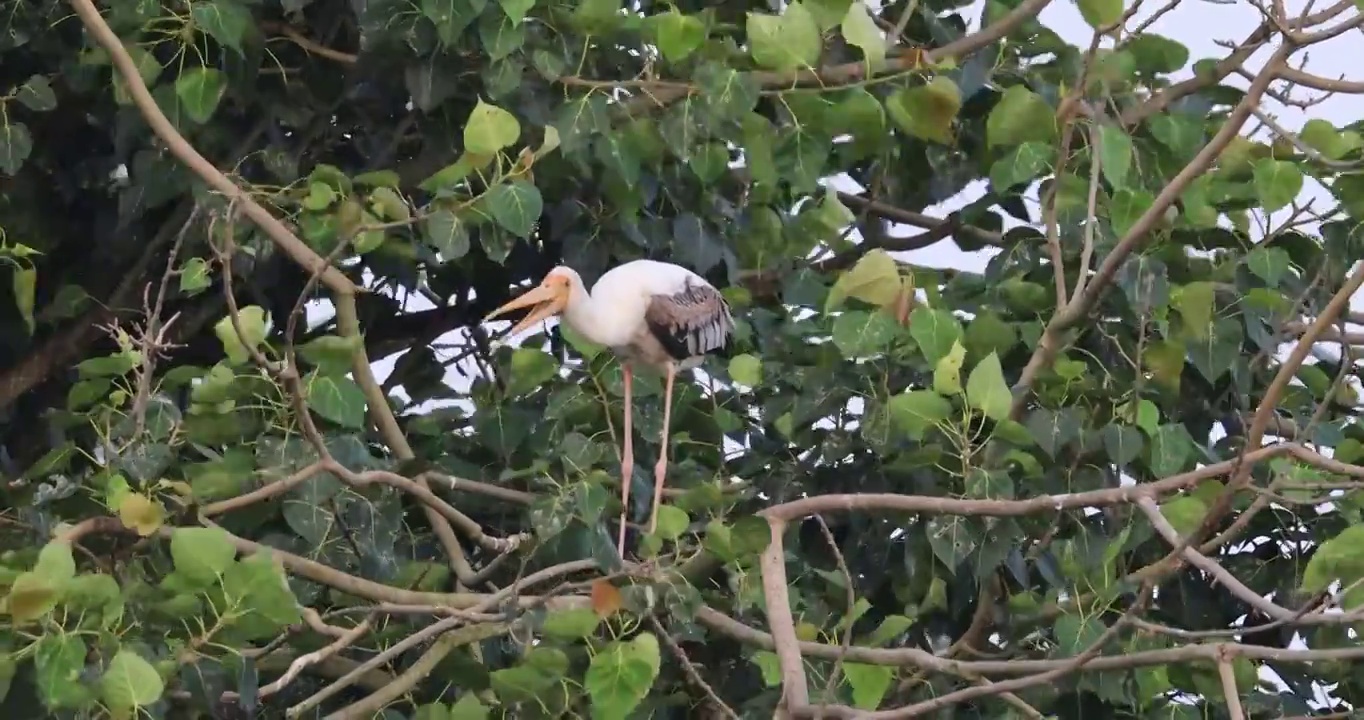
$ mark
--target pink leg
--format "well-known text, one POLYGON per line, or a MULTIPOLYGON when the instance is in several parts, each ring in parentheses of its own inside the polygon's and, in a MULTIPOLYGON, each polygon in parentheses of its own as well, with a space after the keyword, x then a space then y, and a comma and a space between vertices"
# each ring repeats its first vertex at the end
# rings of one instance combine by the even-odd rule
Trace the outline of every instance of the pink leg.
POLYGON ((671 407, 675 374, 675 366, 670 362, 666 369, 665 392, 665 403, 660 455, 655 468, 655 482, 654 495, 649 528, 650 534, 655 531, 659 508, 661 501, 666 472, 669 448, 669 434, 671 407))
POLYGON ((634 463, 632 443, 632 370, 629 363, 622 363, 623 377, 624 412, 623 433, 623 449, 621 457, 621 501, 622 507, 620 519, 618 541, 618 553, 624 558, 626 527, 629 515, 629 499, 634 463))

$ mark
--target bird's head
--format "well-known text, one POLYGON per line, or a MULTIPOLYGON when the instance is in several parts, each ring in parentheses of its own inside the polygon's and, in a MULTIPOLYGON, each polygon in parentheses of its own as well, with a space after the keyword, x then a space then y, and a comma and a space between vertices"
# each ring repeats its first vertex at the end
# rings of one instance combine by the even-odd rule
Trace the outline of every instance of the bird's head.
POLYGON ((532 311, 507 333, 514 336, 529 327, 548 318, 562 313, 567 307, 572 296, 574 285, 581 282, 577 273, 570 268, 559 266, 549 272, 539 285, 496 309, 483 318, 485 322, 512 311, 529 307, 532 311))

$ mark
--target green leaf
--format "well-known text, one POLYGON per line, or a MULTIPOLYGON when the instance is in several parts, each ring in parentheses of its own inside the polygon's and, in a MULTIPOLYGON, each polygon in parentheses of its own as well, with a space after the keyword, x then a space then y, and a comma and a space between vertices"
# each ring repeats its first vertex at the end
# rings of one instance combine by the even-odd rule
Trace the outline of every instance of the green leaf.
POLYGON ((90 690, 81 680, 82 671, 85 666, 88 649, 82 637, 75 633, 46 633, 37 641, 34 656, 35 681, 39 696, 48 708, 75 707, 92 699, 90 690))
POLYGON ((964 343, 969 352, 979 357, 995 351, 1003 357, 1018 343, 1019 335, 1014 325, 1006 322, 994 313, 984 312, 976 315, 970 322, 965 331, 964 343))
POLYGON ((300 358, 317 368, 319 375, 344 375, 349 372, 355 357, 355 351, 360 348, 361 340, 359 336, 345 337, 333 335, 321 335, 298 347, 297 352, 300 358))
POLYGON ((591 699, 593 716, 602 720, 624 720, 639 704, 648 693, 659 671, 661 660, 657 637, 645 632, 628 642, 613 642, 593 657, 583 679, 583 685, 591 699))
POLYGON ((236 549, 226 532, 216 527, 199 528, 195 527, 181 527, 173 530, 170 543, 170 552, 177 572, 204 584, 212 583, 236 561, 236 549))
POLYGON ((211 0, 207 2, 196 2, 191 5, 191 18, 197 28, 224 46, 233 49, 240 55, 244 55, 243 42, 248 31, 256 26, 249 9, 234 0, 211 0))
POLYGON ((863 710, 874 710, 879 706, 894 678, 895 669, 891 666, 846 662, 843 667, 845 677, 852 691, 853 706, 863 710))
POLYGON ((998 192, 1032 180, 1050 168, 1055 158, 1056 149, 1052 144, 1035 141, 1030 141, 1017 146, 1012 152, 996 161, 991 167, 989 174, 990 182, 998 192))
POLYGON ((181 292, 192 296, 212 286, 208 263, 203 258, 190 258, 179 270, 179 288, 181 292))
POLYGON ((465 151, 479 155, 493 155, 517 142, 522 131, 519 122, 514 115, 498 106, 486 103, 480 98, 466 121, 463 134, 465 151))
POLYGON ((259 306, 253 305, 239 309, 236 324, 230 315, 223 318, 215 324, 214 331, 223 346, 231 364, 240 365, 251 359, 250 350, 260 346, 268 334, 268 324, 265 310, 259 306), (237 335, 240 327, 241 336, 237 335))
POLYGON ((40 551, 32 572, 52 582, 59 584, 64 583, 74 577, 76 572, 76 567, 70 544, 60 541, 54 540, 46 543, 40 551))
POLYGON ((888 411, 893 422, 909 434, 912 439, 919 439, 928 430, 945 421, 953 412, 952 404, 945 398, 930 390, 912 390, 891 397, 888 402, 888 411))
POLYGON ((1109 205, 1110 220, 1115 231, 1121 236, 1127 234, 1141 217, 1151 208, 1154 202, 1154 197, 1144 190, 1127 188, 1120 188, 1114 193, 1109 205))
POLYGON ((486 720, 490 712, 479 700, 473 692, 465 691, 458 701, 449 708, 448 720, 486 720))
POLYGON ((738 354, 730 360, 728 367, 729 375, 734 381, 750 388, 758 388, 762 382, 762 364, 760 359, 750 354, 738 354))
POLYGON ((443 190, 450 190, 458 187, 467 176, 488 166, 494 156, 465 152, 455 162, 441 169, 420 183, 419 188, 428 192, 436 193, 443 190))
POLYGON ((1236 318, 1224 317, 1214 322, 1204 337, 1189 337, 1186 342, 1189 358, 1197 370, 1210 382, 1214 382, 1224 374, 1230 371, 1236 359, 1240 356, 1244 334, 1242 323, 1236 318))
POLYGON ((568 641, 578 640, 594 634, 602 618, 591 608, 584 607, 552 611, 546 615, 542 630, 547 636, 568 641))
POLYGON ((824 311, 830 312, 840 306, 845 298, 853 298, 877 306, 885 306, 897 300, 902 288, 898 264, 888 253, 880 249, 875 249, 862 256, 853 267, 840 275, 827 295, 824 311))
MULTIPOLYGON (((510 57, 525 45, 527 23, 515 23, 503 13, 485 13, 479 18, 478 35, 489 60, 496 63, 510 57)), ((587 0, 585 4, 589 4, 595 0, 587 0)))
POLYGON ((1082 616, 1072 613, 1068 613, 1057 618, 1053 630, 1059 650, 1063 657, 1075 657, 1091 647, 1101 639, 1106 631, 1106 625, 1093 615, 1082 616))
POLYGON ((1262 209, 1266 212, 1272 212, 1287 206, 1297 198, 1303 188, 1304 176, 1294 163, 1266 158, 1256 162, 1253 171, 1254 186, 1262 209))
POLYGON ((1123 0, 1076 0, 1076 4, 1083 18, 1089 25, 1097 30, 1107 28, 1117 23, 1122 17, 1124 11, 1123 0))
POLYGON ((15 306, 19 311, 28 332, 31 336, 35 328, 34 314, 36 299, 37 272, 35 268, 29 267, 22 267, 12 270, 12 291, 14 296, 15 306))
POLYGON ((510 396, 515 397, 528 394, 549 382, 559 372, 559 364, 554 356, 535 348, 522 347, 513 350, 510 362, 510 370, 507 391, 510 396))
POLYGON ((911 136, 944 144, 951 144, 953 139, 953 123, 962 105, 960 90, 946 75, 939 75, 925 85, 896 90, 886 100, 886 111, 891 119, 902 131, 911 136))
POLYGON ((1102 440, 1105 451, 1114 464, 1121 468, 1133 462, 1141 453, 1144 443, 1142 434, 1137 428, 1127 425, 1112 423, 1105 427, 1102 433, 1102 440))
POLYGON ((486 0, 477 0, 473 3, 462 0, 421 0, 420 5, 421 12, 434 26, 440 42, 446 45, 452 45, 456 43, 465 29, 479 17, 486 4, 486 0))
POLYGON ((1129 135, 1121 128, 1112 124, 1103 124, 1099 129, 1099 140, 1100 166, 1104 177, 1115 187, 1122 187, 1126 185, 1133 157, 1133 144, 1129 135))
POLYGON ((992 353, 977 364, 970 374, 966 387, 967 400, 970 406, 982 412, 985 416, 997 421, 1007 418, 1011 410, 1013 399, 1011 391, 1004 377, 999 357, 992 353))
POLYGON ((1148 127, 1154 137, 1174 153, 1175 159, 1185 161, 1195 155, 1202 145, 1205 135, 1204 125, 1199 119, 1183 114, 1166 114, 1162 113, 1150 118, 1147 122, 1148 127))
POLYGON ((1259 245, 1246 256, 1245 261, 1248 268, 1265 282, 1270 288, 1276 288, 1284 276, 1289 273, 1292 261, 1287 252, 1282 248, 1259 245))
POLYGON ((798 0, 793 0, 782 15, 778 16, 751 12, 747 14, 746 28, 750 53, 754 61, 760 66, 777 71, 790 71, 817 66, 823 45, 820 29, 815 19, 808 9, 798 0))
MULTIPOLYGON (((125 47, 138 72, 138 75, 147 86, 151 88, 164 69, 161 63, 155 55, 138 45, 133 45, 125 47)), ((132 103, 132 98, 125 80, 120 72, 115 72, 113 76, 113 90, 116 103, 120 105, 128 105, 132 103)))
POLYGON ((900 326, 888 314, 881 312, 849 311, 842 314, 834 321, 832 332, 833 343, 844 356, 849 359, 874 355, 887 349, 900 331, 900 326))
POLYGON ((125 648, 119 650, 110 661, 100 681, 100 695, 105 704, 115 710, 133 710, 150 705, 160 699, 165 688, 164 683, 156 669, 146 660, 129 649, 125 648))
POLYGON ((961 324, 954 314, 948 311, 933 309, 922 304, 909 315, 909 332, 927 361, 931 364, 935 364, 952 352, 954 345, 961 341, 963 334, 961 324))
POLYGON ((1149 32, 1144 32, 1125 40, 1127 50, 1136 60, 1137 67, 1143 72, 1150 74, 1173 73, 1183 68, 1189 61, 1189 50, 1180 43, 1165 37, 1149 32))
POLYGON ((704 24, 698 17, 682 14, 674 7, 668 12, 651 17, 651 25, 653 32, 653 38, 665 60, 672 63, 678 63, 684 60, 700 47, 706 39, 706 29, 704 24))
POLYGON ((675 540, 683 534, 691 521, 688 513, 680 508, 670 505, 660 505, 658 509, 658 520, 655 534, 663 540, 675 540))
POLYGON ((227 88, 227 78, 223 72, 214 68, 200 67, 183 72, 175 81, 175 93, 180 100, 181 106, 193 121, 200 123, 204 123, 211 119, 227 88))
POLYGON ((537 696, 556 683, 554 678, 547 675, 529 663, 494 671, 489 674, 490 687, 498 696, 500 701, 510 703, 526 702, 535 700, 537 696))
POLYGON ((1160 504, 1161 513, 1181 537, 1186 537, 1199 527, 1207 513, 1208 508, 1201 499, 1193 495, 1181 495, 1160 504))
POLYGON ((876 24, 865 4, 859 0, 850 4, 841 24, 841 30, 848 43, 861 49, 869 68, 874 72, 885 66, 887 42, 884 34, 876 24))
POLYGON ((948 354, 939 359, 935 365, 934 376, 934 390, 941 395, 948 396, 960 394, 963 390, 960 379, 960 372, 966 356, 966 348, 959 342, 954 342, 948 354))
POLYGON ((243 635, 249 639, 272 637, 283 628, 302 621, 298 603, 281 570, 277 567, 270 551, 262 550, 232 564, 224 573, 222 579, 223 599, 235 617, 234 624, 243 635))
POLYGON ((470 248, 470 241, 467 229, 454 213, 446 210, 441 210, 422 217, 422 229, 428 241, 441 255, 441 259, 446 262, 452 262, 465 256, 470 248))
POLYGON ((42 75, 33 75, 15 91, 15 99, 29 109, 36 112, 45 112, 54 109, 57 105, 57 98, 47 78, 42 75))
POLYGON ((24 123, 12 121, 0 123, 0 172, 12 177, 16 175, 32 152, 32 137, 27 127, 24 123))
POLYGON ((758 666, 765 685, 769 687, 777 687, 781 682, 781 673, 779 661, 774 652, 760 650, 753 652, 749 659, 758 666))
POLYGON ((514 23, 518 24, 522 22, 528 13, 536 5, 536 0, 499 0, 499 4, 510 20, 514 23))
POLYGON ((1317 151, 1328 160, 1339 160, 1360 147, 1358 136, 1351 140, 1346 134, 1339 131, 1329 122, 1318 118, 1307 120, 1299 134, 1304 143, 1317 151))
POLYGON ((1215 285, 1207 281, 1199 281, 1178 288, 1172 298, 1175 307, 1184 321, 1184 328, 1196 338, 1206 337, 1213 323, 1215 285))
POLYGON ((1013 146, 1030 141, 1050 143, 1056 138, 1057 131, 1053 109, 1038 95, 1022 85, 1015 85, 1008 88, 988 116, 986 127, 989 146, 1013 146))
POLYGON ((571 17, 571 21, 574 28, 585 34, 592 35, 599 35, 609 33, 621 24, 622 20, 621 12, 622 6, 621 0, 580 0, 571 17))
POLYGON ((366 400, 363 392, 352 378, 341 376, 326 376, 314 371, 304 379, 304 391, 308 407, 320 416, 343 427, 358 429, 365 427, 366 400))
POLYGON ((901 615, 890 615, 885 617, 875 631, 866 639, 864 644, 872 646, 882 646, 893 641, 908 630, 914 625, 915 619, 901 615))
POLYGON ((1323 591, 1334 581, 1341 580, 1343 585, 1347 587, 1353 584, 1364 575, 1364 524, 1348 527, 1332 538, 1321 543, 1304 568, 1301 587, 1304 592, 1314 593, 1323 591))
POLYGON ((543 202, 540 192, 535 186, 524 180, 518 179, 511 182, 492 186, 482 197, 482 203, 497 224, 518 237, 528 239, 535 227, 543 210, 543 202))
MULTIPOLYGON (((948 569, 955 569, 980 543, 967 524, 967 519, 959 516, 934 516, 924 523, 924 532, 935 557, 948 569)), ((929 608, 930 602, 924 601, 920 606, 925 610, 929 608)), ((945 599, 945 583, 942 591, 945 599)))

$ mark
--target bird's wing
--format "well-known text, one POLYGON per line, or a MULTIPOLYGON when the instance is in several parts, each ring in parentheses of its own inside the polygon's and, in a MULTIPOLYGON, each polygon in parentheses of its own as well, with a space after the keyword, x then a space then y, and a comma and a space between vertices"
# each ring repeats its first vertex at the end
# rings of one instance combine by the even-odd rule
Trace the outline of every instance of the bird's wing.
POLYGON ((722 349, 728 344, 734 329, 732 314, 728 304, 718 290, 707 284, 688 279, 680 290, 672 293, 653 295, 646 310, 645 320, 650 330, 673 356, 680 359, 699 356, 722 349))

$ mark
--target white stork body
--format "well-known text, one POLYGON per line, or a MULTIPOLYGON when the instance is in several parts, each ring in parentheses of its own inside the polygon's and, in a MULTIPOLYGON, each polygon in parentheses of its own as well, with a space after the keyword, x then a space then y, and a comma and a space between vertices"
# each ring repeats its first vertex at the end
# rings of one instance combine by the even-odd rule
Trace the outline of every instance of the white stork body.
POLYGON ((665 373, 665 405, 662 447, 655 469, 655 492, 648 532, 654 532, 666 471, 672 394, 676 371, 697 367, 706 355, 726 347, 733 333, 733 318, 724 297, 699 275, 676 264, 637 259, 607 271, 588 292, 577 271, 561 266, 550 271, 540 285, 489 314, 485 320, 515 309, 532 306, 532 312, 511 330, 511 335, 554 315, 561 315, 564 322, 590 341, 609 347, 623 362, 624 418, 622 458, 622 512, 617 549, 623 554, 631 475, 634 463, 632 445, 632 371, 635 364, 649 365, 665 373))

